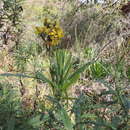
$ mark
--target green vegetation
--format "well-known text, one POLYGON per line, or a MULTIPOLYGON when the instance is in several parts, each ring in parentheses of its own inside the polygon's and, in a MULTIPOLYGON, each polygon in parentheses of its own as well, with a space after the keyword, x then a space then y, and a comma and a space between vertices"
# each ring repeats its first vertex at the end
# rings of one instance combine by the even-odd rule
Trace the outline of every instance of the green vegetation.
POLYGON ((0 3, 0 71, 0 129, 3 130, 81 130, 130 130, 130 60, 129 56, 130 54, 129 33, 128 29, 130 19, 127 13, 125 14, 121 11, 122 6, 127 4, 127 1, 117 2, 113 2, 107 1, 100 5, 97 0, 93 2, 88 1, 85 3, 73 0, 52 0, 28 0, 2 0, 0 3))

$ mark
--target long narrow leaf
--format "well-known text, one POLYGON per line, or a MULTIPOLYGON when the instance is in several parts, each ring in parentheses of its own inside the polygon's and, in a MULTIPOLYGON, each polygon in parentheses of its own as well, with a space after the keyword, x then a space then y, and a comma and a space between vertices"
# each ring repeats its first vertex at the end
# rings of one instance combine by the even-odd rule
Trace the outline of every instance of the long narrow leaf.
POLYGON ((35 77, 24 74, 19 73, 15 74, 11 73, 3 73, 1 74, 0 75, 0 76, 11 77, 16 77, 29 78, 33 78, 35 77))
POLYGON ((54 87, 54 83, 46 77, 44 76, 45 75, 40 72, 38 72, 37 71, 36 76, 35 78, 47 83, 50 85, 52 86, 50 87, 54 87))
POLYGON ((85 71, 86 68, 90 66, 90 65, 94 63, 95 62, 88 62, 88 63, 84 65, 78 69, 73 73, 70 75, 66 81, 66 82, 63 87, 63 89, 66 89, 78 80, 81 73, 85 71))
POLYGON ((52 102, 57 106, 59 107, 57 108, 59 108, 57 112, 58 116, 63 123, 66 130, 73 130, 73 125, 71 121, 70 117, 69 117, 67 112, 61 104, 54 98, 50 96, 46 96, 48 100, 52 102))

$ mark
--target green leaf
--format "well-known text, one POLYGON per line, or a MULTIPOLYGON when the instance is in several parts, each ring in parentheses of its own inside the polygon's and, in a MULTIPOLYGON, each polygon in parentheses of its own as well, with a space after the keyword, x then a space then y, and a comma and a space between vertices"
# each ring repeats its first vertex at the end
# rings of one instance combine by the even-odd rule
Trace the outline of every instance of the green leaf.
POLYGON ((66 130, 73 130, 73 125, 70 118, 69 117, 67 112, 59 102, 54 98, 50 96, 46 96, 48 100, 50 100, 52 102, 57 106, 58 110, 57 109, 56 113, 58 117, 58 119, 60 119, 63 123, 66 130))
POLYGON ((14 77, 12 76, 16 77, 29 78, 35 78, 33 76, 29 76, 25 74, 17 73, 18 74, 8 73, 4 73, 0 74, 0 76, 1 76, 14 77))
POLYGON ((84 65, 78 69, 68 77, 68 78, 65 82, 64 87, 63 85, 63 90, 67 89, 69 87, 79 79, 81 73, 84 72, 87 67, 93 63, 94 62, 88 62, 88 63, 84 65))
POLYGON ((15 117, 12 116, 11 119, 8 120, 7 126, 8 126, 7 130, 14 130, 15 126, 15 117))
POLYGON ((101 92, 100 96, 105 95, 114 94, 115 95, 116 94, 114 90, 108 90, 110 91, 105 91, 101 92))
POLYGON ((116 127, 121 123, 121 119, 117 116, 114 116, 112 119, 112 124, 115 128, 116 127))
POLYGON ((42 116, 38 115, 35 117, 31 118, 28 122, 28 124, 34 127, 35 128, 40 127, 43 122, 40 120, 40 117, 42 116))
POLYGON ((69 118, 68 114, 64 108, 62 107, 60 111, 59 112, 59 116, 60 116, 62 121, 63 121, 64 126, 66 130, 73 130, 73 125, 70 118, 69 118))
POLYGON ((72 68, 71 55, 69 55, 66 62, 64 66, 64 68, 63 73, 64 71, 63 75, 64 73, 63 80, 65 80, 68 76, 71 68, 72 68))
POLYGON ((82 118, 85 118, 94 119, 98 117, 94 114, 87 113, 87 114, 82 115, 81 119, 82 118))
POLYGON ((46 77, 44 76, 45 75, 40 72, 37 72, 35 78, 47 83, 53 88, 54 87, 54 83, 46 77))

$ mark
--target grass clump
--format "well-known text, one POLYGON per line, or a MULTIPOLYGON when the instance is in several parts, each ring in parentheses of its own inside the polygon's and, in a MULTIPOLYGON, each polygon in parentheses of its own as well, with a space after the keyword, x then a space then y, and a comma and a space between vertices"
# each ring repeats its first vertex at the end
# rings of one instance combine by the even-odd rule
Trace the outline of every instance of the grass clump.
MULTIPOLYGON (((130 130, 130 87, 129 48, 127 26, 123 21, 127 22, 127 18, 122 16, 119 9, 119 3, 111 3, 106 6, 105 4, 87 3, 82 3, 73 1, 61 1, 57 0, 53 1, 49 0, 39 1, 32 1, 30 5, 25 2, 22 9, 25 14, 23 16, 24 20, 22 22, 25 26, 24 31, 20 37, 16 35, 17 38, 19 38, 17 46, 8 51, 2 47, 1 55, 0 58, 2 63, 0 63, 0 129, 7 130, 62 130, 130 130), (28 11, 32 11, 31 16, 27 17, 28 11), (38 21, 42 20, 42 26, 38 25, 38 21), (57 8, 55 13, 51 7, 57 8), (47 5, 46 7, 42 7, 42 5, 47 5), (62 8, 58 8, 60 4, 62 8), (61 24, 57 21, 59 20, 61 24)), ((9 1, 10 7, 7 5, 4 9, 14 7, 9 1)), ((7 21, 13 20, 11 19, 7 17, 7 21)), ((17 15, 20 17, 20 11, 17 15)), ((10 27, 14 27, 13 23, 10 27)))

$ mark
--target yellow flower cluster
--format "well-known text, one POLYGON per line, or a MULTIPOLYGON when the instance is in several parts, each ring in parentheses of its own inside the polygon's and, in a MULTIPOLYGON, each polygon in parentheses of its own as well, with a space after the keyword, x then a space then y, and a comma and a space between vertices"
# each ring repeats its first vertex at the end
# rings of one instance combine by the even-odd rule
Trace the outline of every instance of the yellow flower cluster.
POLYGON ((41 37, 45 42, 47 45, 52 46, 58 45, 58 44, 63 36, 64 36, 63 31, 58 22, 56 21, 52 22, 51 19, 45 18, 44 21, 44 26, 36 27, 35 28, 35 33, 41 37))

